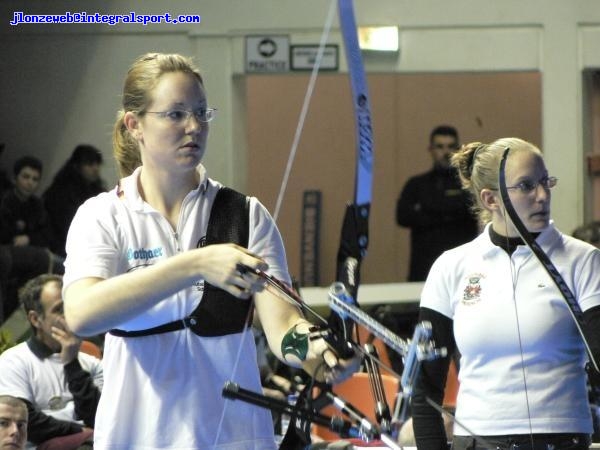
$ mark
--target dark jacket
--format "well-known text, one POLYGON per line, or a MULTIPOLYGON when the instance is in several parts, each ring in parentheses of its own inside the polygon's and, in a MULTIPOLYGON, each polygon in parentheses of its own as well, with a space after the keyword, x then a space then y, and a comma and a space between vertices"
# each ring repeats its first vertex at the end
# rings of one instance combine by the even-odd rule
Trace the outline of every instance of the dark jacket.
POLYGON ((0 202, 0 244, 12 245, 14 237, 18 235, 27 235, 30 240, 30 245, 41 247, 52 248, 55 244, 46 209, 41 199, 35 196, 30 197, 24 201, 17 196, 14 189, 9 189, 2 196, 0 202))
POLYGON ((60 255, 65 256, 65 246, 68 230, 72 220, 79 206, 89 198, 93 197, 106 190, 101 180, 93 184, 89 184, 74 167, 66 166, 58 172, 52 183, 44 193, 43 197, 49 216, 51 227, 57 244, 53 251, 60 255))
POLYGON ((396 205, 396 220, 398 225, 411 229, 411 243, 410 266, 408 281, 424 281, 433 262, 444 251, 467 242, 475 238, 478 232, 477 221, 470 209, 471 203, 467 193, 462 189, 455 171, 450 169, 434 169, 426 173, 410 178, 403 189, 396 205))

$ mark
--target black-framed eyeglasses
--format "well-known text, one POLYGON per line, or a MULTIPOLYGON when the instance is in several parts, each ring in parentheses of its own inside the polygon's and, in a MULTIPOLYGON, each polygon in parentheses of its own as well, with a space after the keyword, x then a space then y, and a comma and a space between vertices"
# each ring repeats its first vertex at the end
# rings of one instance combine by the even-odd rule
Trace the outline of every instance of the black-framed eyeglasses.
POLYGON ((190 110, 182 109, 175 109, 164 111, 144 111, 143 114, 155 114, 162 118, 165 118, 176 124, 187 123, 193 114, 198 122, 208 123, 215 118, 217 110, 216 108, 207 108, 205 109, 190 110))
POLYGON ((514 186, 507 186, 507 190, 519 190, 523 194, 529 194, 537 190, 538 186, 541 185, 547 190, 551 189, 557 185, 558 178, 553 176, 546 176, 537 181, 527 180, 522 181, 514 186))

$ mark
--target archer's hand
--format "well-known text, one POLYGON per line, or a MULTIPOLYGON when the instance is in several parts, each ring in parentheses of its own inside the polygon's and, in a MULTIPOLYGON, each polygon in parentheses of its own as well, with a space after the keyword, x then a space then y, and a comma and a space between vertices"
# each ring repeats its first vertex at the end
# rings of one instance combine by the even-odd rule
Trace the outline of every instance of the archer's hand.
POLYGON ((361 358, 356 355, 346 359, 341 359, 336 352, 326 341, 323 337, 323 331, 307 322, 303 321, 294 326, 286 335, 282 344, 282 354, 285 360, 294 364, 300 364, 305 371, 315 380, 332 384, 338 383, 348 378, 359 369, 361 358))
POLYGON ((305 371, 319 382, 325 382, 329 384, 336 384, 341 382, 348 378, 360 368, 361 360, 360 355, 355 355, 347 359, 341 359, 332 347, 328 345, 324 338, 320 337, 311 342, 309 352, 306 361, 303 362, 302 366, 305 371))
POLYGON ((234 244, 216 244, 202 248, 203 268, 202 274, 204 279, 211 284, 222 289, 239 298, 246 299, 250 297, 256 292, 260 292, 264 288, 265 280, 256 274, 254 270, 264 271, 268 269, 268 264, 258 257, 242 247, 234 244), (242 269, 247 267, 249 270, 242 269))
POLYGON ((52 337, 58 341, 61 345, 61 351, 60 355, 63 366, 71 362, 77 357, 81 344, 81 339, 72 333, 68 327, 64 318, 60 318, 51 329, 52 337))

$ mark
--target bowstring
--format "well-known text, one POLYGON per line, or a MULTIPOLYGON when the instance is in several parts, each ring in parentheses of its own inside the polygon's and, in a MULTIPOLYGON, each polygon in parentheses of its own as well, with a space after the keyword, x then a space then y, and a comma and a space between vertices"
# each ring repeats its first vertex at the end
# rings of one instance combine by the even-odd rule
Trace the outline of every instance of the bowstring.
MULTIPOLYGON (((530 400, 529 397, 523 346, 519 316, 519 310, 516 297, 516 285, 518 276, 518 272, 515 273, 516 269, 511 254, 508 254, 512 288, 512 301, 515 315, 517 336, 520 353, 521 363, 521 368, 525 398, 525 402, 528 418, 528 422, 530 433, 530 442, 533 449, 534 445, 533 436, 533 431, 530 400)), ((505 225, 506 243, 507 249, 510 249, 508 233, 508 213, 503 200, 501 193, 500 195, 505 225)), ((501 171, 498 178, 499 188, 500 189, 502 185, 506 186, 505 173, 507 168, 500 166, 501 171)), ((525 242, 525 241, 521 235, 521 239, 525 242)), ((517 230, 520 237, 520 232, 517 230)))
POLYGON ((322 32, 318 50, 311 74, 298 121, 293 141, 288 157, 288 159, 276 203, 273 216, 274 221, 277 222, 293 164, 297 151, 299 143, 312 97, 318 74, 321 64, 326 44, 328 40, 336 9, 335 7, 336 1, 331 0, 330 6, 324 27, 322 32))
MULTIPOLYGON (((528 422, 530 433, 531 444, 533 449, 533 434, 531 410, 525 364, 523 344, 521 332, 521 325, 519 315, 519 310, 516 295, 516 287, 518 276, 518 272, 512 259, 512 255, 508 254, 512 288, 512 301, 515 315, 517 336, 520 353, 522 377, 525 397, 525 401, 528 418, 528 422)), ((508 230, 508 223, 506 210, 503 205, 505 228, 508 230)), ((510 248, 508 241, 508 231, 507 234, 506 239, 507 245, 507 249, 510 248)))
MULTIPOLYGON (((250 327, 253 308, 254 297, 252 296, 249 301, 251 302, 248 314, 247 314, 243 329, 241 335, 240 342, 231 375, 230 380, 234 380, 234 378, 237 372, 238 365, 241 358, 242 351, 246 337, 252 333, 248 333, 248 328, 250 327)), ((213 443, 213 447, 216 448, 220 438, 221 431, 228 405, 231 400, 226 398, 224 402, 221 417, 220 417, 214 442, 213 443)))
MULTIPOLYGON (((280 188, 273 216, 273 224, 277 222, 291 171, 306 118, 316 82, 317 77, 321 64, 326 44, 328 40, 336 9, 335 6, 337 0, 331 0, 328 13, 321 37, 317 54, 303 103, 293 142, 289 154, 282 182, 280 188)), ((244 341, 251 323, 251 314, 253 308, 251 304, 248 315, 245 322, 240 343, 230 379, 234 380, 241 357, 244 341)), ((214 448, 218 444, 220 437, 229 399, 225 400, 213 446, 214 448)), ((253 296, 250 301, 254 302, 253 296)))

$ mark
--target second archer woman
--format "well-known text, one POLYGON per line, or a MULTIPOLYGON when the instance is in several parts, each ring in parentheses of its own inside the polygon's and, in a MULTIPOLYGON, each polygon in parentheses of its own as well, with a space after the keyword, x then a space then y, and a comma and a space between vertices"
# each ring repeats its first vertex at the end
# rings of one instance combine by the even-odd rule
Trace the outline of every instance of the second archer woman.
MULTIPOLYGON (((557 179, 548 173, 540 150, 532 144, 517 138, 504 138, 488 144, 474 143, 465 146, 453 156, 452 162, 459 170, 463 186, 474 198, 479 218, 485 226, 481 235, 472 241, 442 254, 435 262, 425 283, 420 304, 420 320, 431 321, 436 345, 448 347, 448 355, 456 348, 460 353, 459 391, 457 395, 453 449, 585 449, 589 447, 592 425, 586 383, 586 350, 568 306, 545 269, 521 239, 514 224, 508 216, 499 191, 498 175, 503 152, 509 148, 505 171, 508 196, 520 220, 542 249, 549 255, 583 311, 585 334, 596 360, 600 349, 600 249, 559 232, 550 217, 551 191, 557 184, 557 179)), ((449 358, 423 363, 412 404, 413 422, 418 448, 428 450, 448 449, 441 416, 426 400, 441 402, 449 358)))

